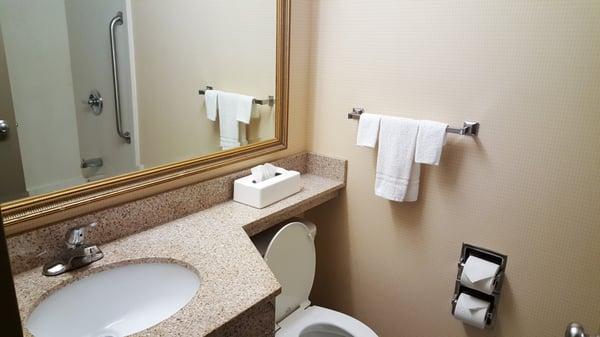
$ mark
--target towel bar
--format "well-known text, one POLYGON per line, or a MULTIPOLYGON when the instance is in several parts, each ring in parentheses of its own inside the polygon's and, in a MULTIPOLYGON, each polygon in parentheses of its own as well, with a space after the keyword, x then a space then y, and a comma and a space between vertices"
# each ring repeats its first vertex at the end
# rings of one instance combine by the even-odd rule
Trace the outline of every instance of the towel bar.
MULTIPOLYGON (((275 101, 275 97, 273 96, 268 96, 268 98, 266 99, 255 99, 254 98, 253 103, 260 105, 265 105, 274 106, 275 101)), ((213 87, 211 86, 205 86, 207 87, 203 90, 200 90, 198 91, 199 95, 204 95, 207 89, 208 90, 213 90, 213 87)))
MULTIPOLYGON (((448 127, 446 131, 447 133, 451 133, 456 134, 468 136, 477 136, 479 131, 480 123, 475 121, 465 121, 462 128, 456 128, 448 127)), ((365 109, 361 108, 353 108, 353 111, 350 113, 348 113, 348 119, 352 119, 359 120, 361 114, 365 112, 365 109)))

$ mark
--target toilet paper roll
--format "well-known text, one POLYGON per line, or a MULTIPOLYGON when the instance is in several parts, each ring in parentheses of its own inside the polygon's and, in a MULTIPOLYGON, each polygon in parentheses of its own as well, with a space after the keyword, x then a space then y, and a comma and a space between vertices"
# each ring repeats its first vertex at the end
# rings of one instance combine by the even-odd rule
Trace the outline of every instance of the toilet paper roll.
POLYGON ((486 322, 486 317, 490 307, 490 303, 465 293, 461 293, 458 298, 454 312, 454 316, 465 323, 482 329, 485 328, 486 322))
POLYGON ((464 266, 460 280, 461 284, 465 286, 491 295, 494 290, 494 279, 500 267, 499 265, 483 259, 473 256, 469 256, 464 266))

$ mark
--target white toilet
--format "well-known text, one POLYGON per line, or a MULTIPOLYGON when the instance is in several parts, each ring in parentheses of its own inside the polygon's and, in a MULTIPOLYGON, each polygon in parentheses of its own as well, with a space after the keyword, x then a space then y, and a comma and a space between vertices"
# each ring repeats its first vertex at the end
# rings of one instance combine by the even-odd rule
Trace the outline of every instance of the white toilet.
POLYGON ((282 293, 276 297, 276 337, 378 337, 368 326, 349 316, 336 311, 316 306, 311 306, 308 299, 314 279, 316 260, 314 241, 316 233, 316 226, 310 222, 303 220, 292 222, 282 227, 269 230, 253 238, 255 244, 269 266, 282 287, 282 293))

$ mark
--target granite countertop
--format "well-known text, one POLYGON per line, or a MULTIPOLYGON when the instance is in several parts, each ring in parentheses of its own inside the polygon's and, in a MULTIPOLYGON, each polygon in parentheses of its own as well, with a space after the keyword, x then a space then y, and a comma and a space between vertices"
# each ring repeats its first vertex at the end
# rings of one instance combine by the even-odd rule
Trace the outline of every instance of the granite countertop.
POLYGON ((105 258, 87 267, 55 277, 44 277, 40 267, 15 275, 14 279, 23 324, 38 303, 54 291, 70 283, 96 272, 131 263, 170 261, 181 264, 197 272, 201 280, 200 288, 194 298, 182 309, 174 315, 158 324, 135 335, 138 336, 205 336, 263 300, 272 298, 280 292, 280 285, 248 237, 335 197, 345 183, 311 174, 302 174, 301 179, 302 191, 263 209, 256 209, 230 200, 193 214, 141 232, 101 245, 105 258))

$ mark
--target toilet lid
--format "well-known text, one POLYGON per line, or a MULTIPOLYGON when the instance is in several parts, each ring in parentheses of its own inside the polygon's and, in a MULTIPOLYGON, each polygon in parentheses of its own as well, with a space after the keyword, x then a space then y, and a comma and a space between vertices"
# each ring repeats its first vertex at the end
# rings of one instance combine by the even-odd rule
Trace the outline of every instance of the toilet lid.
POLYGON ((300 222, 292 222, 279 230, 272 239, 265 254, 264 258, 270 268, 283 288, 281 294, 276 297, 276 322, 278 322, 290 313, 298 308, 302 303, 307 301, 311 290, 314 278, 316 261, 314 242, 312 234, 306 226, 300 222))

